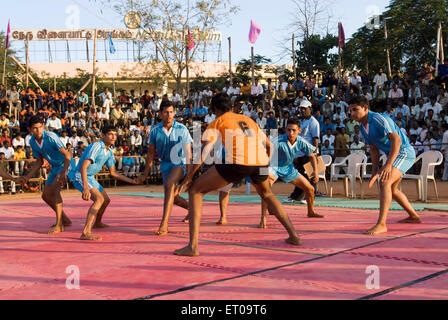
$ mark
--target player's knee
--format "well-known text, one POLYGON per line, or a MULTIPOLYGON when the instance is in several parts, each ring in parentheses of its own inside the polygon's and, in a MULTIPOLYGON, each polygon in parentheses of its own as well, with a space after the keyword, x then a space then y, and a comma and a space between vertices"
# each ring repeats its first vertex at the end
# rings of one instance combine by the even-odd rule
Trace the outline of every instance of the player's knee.
POLYGON ((392 188, 392 184, 388 181, 381 181, 380 184, 380 188, 383 189, 387 189, 391 190, 392 188))
POLYGON ((95 200, 95 202, 94 200, 95 205, 99 205, 102 206, 104 204, 105 200, 105 199, 102 195, 98 195, 95 200))
POLYGON ((111 201, 109 197, 107 196, 105 196, 103 201, 103 205, 107 205, 105 206, 109 205, 111 201))

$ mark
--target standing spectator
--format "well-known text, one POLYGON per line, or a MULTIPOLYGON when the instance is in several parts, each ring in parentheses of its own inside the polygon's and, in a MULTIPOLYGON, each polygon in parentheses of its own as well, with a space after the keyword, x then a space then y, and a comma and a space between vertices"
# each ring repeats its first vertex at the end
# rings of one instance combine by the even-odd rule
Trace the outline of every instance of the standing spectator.
POLYGON ((9 112, 16 115, 21 112, 21 106, 20 95, 15 85, 13 85, 9 91, 8 89, 7 97, 9 104, 9 112))
POLYGON ((131 137, 131 151, 132 153, 137 152, 140 154, 142 153, 142 137, 140 134, 139 130, 135 130, 133 135, 131 137))
POLYGON ((112 93, 109 92, 109 88, 105 88, 104 92, 99 95, 100 98, 102 103, 102 107, 106 107, 107 111, 109 112, 112 107, 113 103, 112 93))
POLYGON ((174 90, 172 92, 172 96, 171 96, 170 100, 174 105, 176 109, 181 103, 181 96, 176 92, 178 91, 174 90))
POLYGON ((382 68, 380 68, 378 73, 375 76, 373 80, 374 86, 374 92, 375 94, 378 89, 378 87, 384 87, 385 84, 388 80, 388 78, 386 74, 384 73, 382 68))

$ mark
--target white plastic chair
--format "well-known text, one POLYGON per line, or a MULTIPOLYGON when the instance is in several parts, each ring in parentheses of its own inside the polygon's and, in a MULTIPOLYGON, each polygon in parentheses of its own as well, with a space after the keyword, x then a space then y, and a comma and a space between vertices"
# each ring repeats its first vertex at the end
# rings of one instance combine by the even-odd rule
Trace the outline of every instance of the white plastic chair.
MULTIPOLYGON (((331 156, 329 155, 321 155, 325 168, 326 168, 331 165, 332 161, 333 161, 331 156)), ((326 169, 325 170, 319 173, 318 177, 324 181, 326 193, 328 196, 328 188, 326 176, 326 169)))
POLYGON ((403 179, 407 179, 416 180, 417 184, 417 189, 419 197, 423 202, 427 202, 428 190, 428 180, 432 180, 434 184, 434 188, 436 195, 437 200, 439 198, 438 193, 435 176, 435 167, 441 165, 443 161, 443 155, 440 151, 433 150, 422 153, 416 160, 415 163, 422 160, 422 164, 419 176, 417 175, 407 174, 403 176, 403 179))
POLYGON ((347 198, 349 196, 348 187, 348 183, 350 180, 351 194, 352 198, 356 198, 356 179, 359 179, 362 187, 361 164, 367 163, 367 155, 360 153, 354 153, 356 154, 351 154, 341 161, 342 162, 331 164, 331 178, 330 197, 334 196, 333 195, 333 183, 335 178, 342 178, 345 180, 344 183, 345 194, 347 198), (346 167, 346 174, 335 174, 335 167, 346 167))

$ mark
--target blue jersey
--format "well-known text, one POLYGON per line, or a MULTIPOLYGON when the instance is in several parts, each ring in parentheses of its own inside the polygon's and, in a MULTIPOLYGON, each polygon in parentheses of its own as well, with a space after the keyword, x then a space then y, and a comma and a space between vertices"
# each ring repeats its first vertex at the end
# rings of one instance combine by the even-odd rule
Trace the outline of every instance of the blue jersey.
POLYGON ((169 132, 164 129, 162 121, 151 130, 149 140, 149 144, 155 146, 158 155, 162 162, 162 168, 165 162, 176 165, 181 165, 186 164, 186 159, 183 147, 191 144, 193 141, 187 128, 183 125, 175 121, 174 120, 172 127, 169 132))
POLYGON ((33 135, 30 140, 30 145, 32 149, 33 155, 35 159, 42 157, 48 161, 53 167, 63 166, 65 161, 65 157, 60 151, 60 149, 65 147, 58 135, 52 132, 43 130, 42 144, 40 147, 33 135))
POLYGON ((360 126, 361 132, 364 137, 367 144, 374 145, 382 151, 388 155, 389 155, 391 144, 388 134, 393 133, 397 133, 400 137, 402 142, 400 148, 400 152, 405 151, 413 153, 414 151, 407 136, 403 134, 403 133, 393 120, 387 115, 369 111, 368 116, 368 127, 367 131, 363 124, 360 126))
POLYGON ((273 156, 271 160, 271 167, 282 167, 287 166, 293 164, 294 159, 298 157, 301 154, 309 155, 313 153, 317 149, 303 138, 297 135, 297 139, 294 145, 291 145, 286 134, 285 134, 275 139, 271 140, 274 146, 274 152, 273 156))
POLYGON ((115 166, 115 159, 112 150, 109 148, 106 152, 106 147, 103 140, 90 144, 84 151, 80 159, 76 168, 76 172, 81 172, 82 163, 86 160, 90 160, 93 162, 89 166, 87 170, 87 176, 93 176, 100 172, 105 163, 108 168, 115 166))

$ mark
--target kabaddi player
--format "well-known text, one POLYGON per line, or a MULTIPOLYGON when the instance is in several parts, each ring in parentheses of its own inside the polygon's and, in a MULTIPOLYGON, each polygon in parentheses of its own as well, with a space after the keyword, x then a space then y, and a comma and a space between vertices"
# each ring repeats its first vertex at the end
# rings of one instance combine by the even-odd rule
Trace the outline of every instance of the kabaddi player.
MULTIPOLYGON (((183 125, 174 120, 175 114, 175 109, 173 103, 169 101, 162 101, 160 108, 160 114, 162 121, 151 130, 149 140, 148 147, 147 164, 144 173, 138 178, 137 182, 142 183, 148 176, 156 154, 161 158, 161 169, 163 180, 165 194, 163 216, 159 229, 155 234, 159 236, 164 236, 168 234, 168 223, 172 210, 174 204, 188 210, 188 201, 176 194, 177 184, 185 177, 187 170, 187 162, 190 169, 191 167, 191 145, 193 141, 187 128, 183 125)), ((183 220, 188 220, 188 217, 183 220)))
MULTIPOLYGON (((316 148, 299 135, 300 131, 300 124, 297 120, 290 119, 287 123, 286 134, 278 137, 272 141, 274 148, 274 155, 271 160, 271 164, 269 168, 269 178, 271 187, 279 177, 286 183, 290 183, 304 191, 308 208, 308 218, 323 218, 323 216, 318 214, 314 211, 314 188, 309 181, 298 172, 293 163, 294 159, 303 154, 309 157, 315 174, 311 179, 315 185, 319 181, 317 165, 317 158, 315 152, 316 148)), ((262 200, 262 213, 259 228, 267 228, 266 219, 267 203, 262 200)))
POLYGON ((63 211, 63 203, 61 195, 61 188, 67 183, 67 174, 71 169, 75 167, 75 163, 70 152, 68 151, 58 135, 52 132, 44 130, 44 126, 43 121, 34 115, 29 121, 29 129, 32 135, 29 143, 32 149, 33 157, 37 160, 26 176, 21 177, 17 180, 19 184, 27 183, 40 169, 46 159, 51 165, 51 172, 46 182, 42 196, 42 199, 56 212, 56 223, 48 232, 48 234, 56 234, 64 231, 64 227, 72 225, 70 220, 63 211))
POLYGON ((286 242, 295 245, 301 245, 300 240, 288 216, 284 210, 280 202, 274 195, 271 190, 268 178, 268 169, 270 158, 271 143, 266 136, 254 121, 246 116, 233 113, 230 98, 225 94, 219 94, 212 98, 212 103, 217 119, 210 124, 203 136, 204 148, 202 157, 196 161, 179 188, 179 193, 185 188, 189 188, 190 241, 187 247, 174 251, 174 254, 182 256, 199 256, 198 243, 199 231, 202 212, 202 203, 204 195, 210 192, 224 187, 231 183, 237 183, 246 177, 250 177, 258 193, 267 204, 270 214, 275 215, 288 232, 289 236, 286 242), (219 141, 226 149, 226 164, 216 164, 192 183, 193 176, 219 141))
POLYGON ((112 177, 130 184, 137 184, 137 182, 129 178, 118 173, 115 168, 115 160, 111 146, 115 144, 117 137, 117 128, 105 126, 102 131, 103 135, 103 140, 89 145, 83 153, 76 168, 69 173, 69 179, 73 182, 76 189, 82 193, 82 199, 86 201, 92 199, 93 203, 89 209, 84 230, 80 239, 83 240, 101 240, 101 237, 94 235, 91 230, 93 224, 93 228, 105 228, 109 226, 102 223, 102 218, 105 211, 111 200, 102 186, 95 180, 95 175, 100 172, 105 164, 108 168, 112 177))
POLYGON ((380 210, 379 219, 376 225, 364 233, 370 235, 375 235, 387 232, 386 221, 392 199, 399 203, 406 211, 410 216, 406 219, 399 221, 401 223, 421 223, 420 218, 410 203, 405 194, 401 192, 398 188, 403 176, 413 165, 416 158, 415 152, 409 141, 408 137, 404 135, 393 120, 387 115, 369 111, 369 105, 368 101, 365 97, 359 96, 352 99, 349 104, 352 119, 361 123, 361 131, 365 139, 366 143, 370 145, 372 164, 372 178, 371 183, 379 177, 380 183, 380 210), (379 168, 380 150, 384 152, 388 157, 386 163, 381 169, 379 168))

